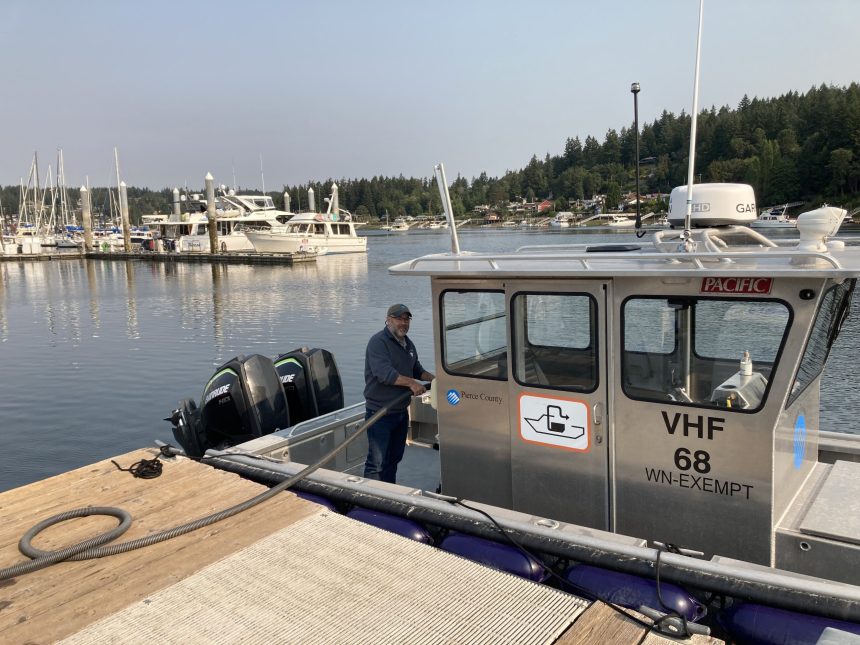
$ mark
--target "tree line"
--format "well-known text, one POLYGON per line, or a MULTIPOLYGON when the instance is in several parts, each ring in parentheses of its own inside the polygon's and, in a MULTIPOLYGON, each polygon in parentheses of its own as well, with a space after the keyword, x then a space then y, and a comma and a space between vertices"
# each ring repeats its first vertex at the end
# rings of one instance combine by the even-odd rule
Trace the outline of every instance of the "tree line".
MULTIPOLYGON (((700 182, 739 182, 753 185, 759 205, 802 201, 818 206, 822 201, 850 207, 860 203, 860 85, 853 83, 846 87, 820 85, 805 93, 791 92, 775 98, 762 99, 745 96, 734 110, 728 106, 701 110, 697 123, 696 180, 700 182)), ((553 200, 556 210, 568 210, 572 200, 590 199, 602 193, 608 205, 616 204, 635 187, 635 127, 631 126, 607 130, 602 142, 593 136, 566 138, 558 155, 533 156, 521 170, 508 171, 500 177, 489 177, 485 172, 470 180, 458 175, 449 188, 455 215, 462 216, 482 204, 503 212, 509 202, 553 200)), ((361 218, 375 219, 440 214, 442 209, 434 179, 401 176, 337 180, 340 205, 361 218)), ((665 193, 686 182, 691 117, 664 111, 657 119, 642 126, 640 134, 640 181, 642 194, 665 193)), ((133 221, 146 213, 171 212, 172 189, 153 190, 128 187, 129 209, 133 221)), ((269 193, 280 208, 284 206, 283 192, 289 192, 292 211, 308 209, 307 190, 313 187, 319 209, 334 180, 330 180, 310 182, 269 193)), ((17 211, 19 186, 0 187, 0 200, 6 213, 17 211)), ((93 210, 98 213, 108 208, 107 188, 92 189, 93 210)), ((70 200, 78 200, 78 189, 69 189, 70 200)))

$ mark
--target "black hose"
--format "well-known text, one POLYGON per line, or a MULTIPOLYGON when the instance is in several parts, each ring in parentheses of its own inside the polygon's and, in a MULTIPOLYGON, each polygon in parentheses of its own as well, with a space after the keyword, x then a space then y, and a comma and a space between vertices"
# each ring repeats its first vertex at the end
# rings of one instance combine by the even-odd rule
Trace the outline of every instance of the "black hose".
POLYGON ((124 533, 131 524, 131 516, 125 510, 113 507, 88 507, 65 512, 48 518, 40 522, 27 531, 19 543, 19 549, 34 560, 0 569, 0 581, 8 579, 47 567, 62 561, 94 559, 115 555, 162 542, 210 525, 238 514, 259 504, 285 490, 323 466, 352 443, 380 418, 389 412, 390 408, 411 398, 413 392, 409 390, 394 401, 376 412, 346 440, 315 463, 306 467, 286 480, 250 499, 205 517, 145 537, 114 545, 100 546, 124 533), (43 551, 33 548, 29 541, 45 528, 66 520, 89 515, 107 515, 119 518, 121 523, 112 530, 66 548, 51 552, 43 551))

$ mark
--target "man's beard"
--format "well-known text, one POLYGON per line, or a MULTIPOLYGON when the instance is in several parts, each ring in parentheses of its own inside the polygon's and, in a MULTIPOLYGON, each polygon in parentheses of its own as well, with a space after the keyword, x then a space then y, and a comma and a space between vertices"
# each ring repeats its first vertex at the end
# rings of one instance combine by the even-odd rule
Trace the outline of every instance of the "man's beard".
POLYGON ((388 325, 389 330, 397 339, 401 341, 405 340, 407 333, 403 328, 398 325, 388 325))

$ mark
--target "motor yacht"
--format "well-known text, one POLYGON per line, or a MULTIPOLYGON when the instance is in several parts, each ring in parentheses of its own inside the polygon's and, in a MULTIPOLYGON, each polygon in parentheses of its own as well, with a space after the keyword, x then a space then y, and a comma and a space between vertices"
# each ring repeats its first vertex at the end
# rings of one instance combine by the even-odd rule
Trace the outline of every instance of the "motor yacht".
POLYGON ((264 253, 305 253, 328 254, 366 252, 367 238, 357 235, 354 223, 350 220, 344 220, 342 216, 331 213, 320 213, 306 212, 296 214, 284 226, 277 226, 266 229, 246 229, 245 234, 257 252, 264 253))

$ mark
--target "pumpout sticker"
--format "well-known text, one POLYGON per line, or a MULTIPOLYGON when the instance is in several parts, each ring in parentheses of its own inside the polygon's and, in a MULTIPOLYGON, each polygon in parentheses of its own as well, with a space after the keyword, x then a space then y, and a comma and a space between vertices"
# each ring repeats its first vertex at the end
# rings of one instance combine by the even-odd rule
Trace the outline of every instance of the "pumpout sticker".
POLYGON ((526 442, 540 444, 578 452, 586 452, 590 450, 590 434, 589 409, 586 403, 577 400, 528 394, 522 394, 519 400, 519 414, 520 436, 526 442))

